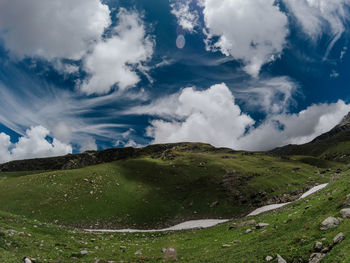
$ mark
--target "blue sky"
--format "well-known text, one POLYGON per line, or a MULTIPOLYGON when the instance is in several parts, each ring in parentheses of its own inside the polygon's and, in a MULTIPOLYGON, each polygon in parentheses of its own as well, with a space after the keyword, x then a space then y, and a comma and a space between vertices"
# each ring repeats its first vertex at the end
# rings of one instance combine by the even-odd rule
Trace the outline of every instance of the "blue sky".
POLYGON ((58 0, 54 1, 32 0, 3 0, 0 5, 0 162, 16 159, 59 155, 112 147, 138 147, 153 143, 196 141, 211 143, 216 146, 247 150, 267 150, 289 143, 303 144, 333 127, 350 111, 348 85, 350 76, 348 72, 350 60, 348 49, 349 29, 349 0, 248 0, 244 1, 236 0, 135 0, 131 1, 115 0, 58 0))

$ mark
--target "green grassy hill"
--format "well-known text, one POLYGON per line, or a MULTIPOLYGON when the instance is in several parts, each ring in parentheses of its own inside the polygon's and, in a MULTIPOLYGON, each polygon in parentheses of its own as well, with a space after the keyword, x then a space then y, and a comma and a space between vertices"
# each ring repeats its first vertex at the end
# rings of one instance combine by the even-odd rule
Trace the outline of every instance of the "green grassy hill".
POLYGON ((197 143, 182 143, 150 146, 140 149, 124 148, 44 159, 16 161, 0 165, 0 262, 18 262, 25 256, 36 258, 36 263, 47 262, 168 262, 175 258, 179 262, 265 262, 268 255, 275 259, 278 253, 289 262, 308 262, 311 254, 318 251, 314 247, 316 242, 322 242, 325 256, 322 262, 350 262, 350 219, 344 219, 337 227, 327 230, 320 230, 320 223, 329 216, 339 217, 341 208, 350 207, 350 115, 343 122, 327 133, 304 145, 283 147, 267 153, 239 152, 197 143), (175 232, 121 234, 102 234, 83 232, 84 228, 98 229, 102 228, 113 229, 130 228, 147 229, 162 228, 189 220, 231 218, 231 222, 207 229, 175 232), (263 205, 296 201, 282 209, 250 218, 244 217, 251 211, 263 205), (295 201, 301 194, 315 185, 330 182, 327 188, 303 200, 295 201), (334 237, 341 232, 345 235, 345 240, 332 246, 334 237), (258 222, 268 223, 261 229, 255 227, 258 222), (175 251, 172 255, 164 250, 172 247, 175 251))
POLYGON ((346 163, 350 162, 350 112, 343 120, 343 121, 331 130, 321 135, 310 142, 302 145, 289 145, 275 149, 271 152, 279 156, 286 155, 301 155, 314 156, 320 158, 320 159, 336 161, 346 163))
POLYGON ((340 216, 339 212, 343 207, 349 193, 350 172, 347 167, 342 173, 332 176, 330 185, 323 190, 303 200, 298 201, 279 210, 267 213, 256 217, 237 219, 225 224, 208 229, 174 232, 136 234, 99 234, 89 233, 28 219, 22 216, 17 216, 2 212, 0 214, 0 261, 10 263, 20 262, 21 257, 28 256, 35 258, 37 262, 173 262, 166 259, 166 254, 161 252, 163 248, 174 248, 179 262, 250 262, 265 262, 265 257, 269 255, 275 258, 278 253, 288 262, 307 262, 311 254, 315 251, 314 246, 317 241, 322 242, 322 248, 330 247, 335 236, 341 232, 345 235, 345 240, 334 246, 326 255, 322 262, 331 263, 350 262, 350 219, 343 219, 339 226, 328 230, 320 231, 320 223, 329 216, 340 216), (270 224, 266 227, 261 229, 255 229, 253 220, 270 224), (89 253, 84 256, 80 253, 85 250, 89 253), (248 228, 253 230, 249 233, 245 233, 248 228), (125 252, 119 248, 125 246, 125 252))
POLYGON ((324 168, 320 168, 298 160, 287 159, 259 153, 234 152, 227 149, 218 150, 205 144, 176 144, 155 155, 150 151, 139 156, 108 163, 71 170, 31 172, 0 172, 0 210, 48 222, 58 222, 65 225, 90 228, 159 228, 172 225, 191 219, 216 218, 232 218, 245 215, 255 208, 265 204, 295 200, 299 194, 316 184, 328 181, 331 170, 320 176, 318 172, 335 165, 329 161, 324 168))

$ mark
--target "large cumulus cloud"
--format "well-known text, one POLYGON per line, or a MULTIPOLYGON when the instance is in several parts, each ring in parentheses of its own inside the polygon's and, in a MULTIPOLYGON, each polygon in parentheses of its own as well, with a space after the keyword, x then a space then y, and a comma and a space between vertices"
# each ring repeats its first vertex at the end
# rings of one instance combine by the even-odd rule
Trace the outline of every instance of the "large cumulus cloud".
POLYGON ((4 133, 0 133, 0 163, 1 163, 13 160, 46 157, 58 156, 67 154, 72 152, 72 147, 69 145, 64 143, 54 138, 51 142, 47 138, 50 134, 49 130, 42 126, 37 126, 31 128, 27 130, 25 135, 19 138, 18 143, 12 143, 10 140, 10 136, 4 133))
POLYGON ((230 55, 236 59, 241 60, 245 65, 245 71, 256 77, 264 64, 275 59, 283 50, 288 32, 287 26, 288 22, 286 15, 280 11, 274 0, 224 0, 220 1, 214 0, 204 0, 202 4, 204 8, 203 12, 204 16, 205 24, 208 30, 208 39, 207 43, 209 49, 219 50, 224 54, 228 56, 230 55))
POLYGON ((84 55, 90 44, 100 38, 105 29, 111 24, 110 11, 107 5, 102 4, 100 0, 57 0, 53 1, 31 0, 0 0, 0 31, 6 48, 14 55, 20 58, 28 56, 39 56, 50 60, 54 58, 80 59, 84 55))
POLYGON ((250 116, 242 112, 239 106, 235 103, 235 99, 231 92, 225 84, 217 84, 204 91, 198 91, 193 88, 187 88, 179 93, 163 99, 150 105, 133 109, 133 113, 155 115, 160 118, 152 121, 147 129, 147 135, 153 138, 153 143, 183 142, 184 141, 209 143, 218 147, 227 147, 239 150, 266 150, 292 143, 297 144, 305 143, 334 127, 350 110, 350 105, 341 100, 337 102, 328 104, 315 104, 298 113, 292 114, 284 112, 270 113, 264 122, 257 126, 250 116))

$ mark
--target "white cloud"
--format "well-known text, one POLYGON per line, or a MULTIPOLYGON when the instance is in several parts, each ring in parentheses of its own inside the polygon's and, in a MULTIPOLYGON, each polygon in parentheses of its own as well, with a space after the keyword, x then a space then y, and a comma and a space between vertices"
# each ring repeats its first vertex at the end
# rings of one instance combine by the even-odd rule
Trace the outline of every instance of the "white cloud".
POLYGON ((94 138, 90 137, 88 138, 84 141, 81 143, 80 152, 90 151, 93 150, 91 151, 95 151, 99 148, 98 147, 96 143, 96 140, 94 138))
POLYGON ((288 21, 286 15, 280 11, 274 0, 224 0, 220 1, 214 0, 203 0, 204 11, 203 11, 205 23, 208 30, 208 39, 207 44, 209 49, 215 50, 219 50, 224 54, 228 56, 230 55, 236 59, 241 60, 245 65, 245 71, 255 77, 259 74, 261 67, 266 63, 274 60, 283 50, 288 32, 287 25, 288 21), (213 38, 218 37, 219 39, 215 42, 213 38))
POLYGON ((133 113, 157 115, 162 119, 152 121, 147 130, 147 135, 154 138, 153 143, 184 142, 206 142, 218 147, 227 147, 239 150, 267 150, 288 144, 302 144, 311 140, 334 127, 350 110, 350 106, 341 100, 335 103, 313 105, 296 114, 280 113, 271 113, 263 123, 257 127, 253 126, 254 120, 246 114, 242 113, 240 107, 235 104, 235 98, 225 84, 215 85, 204 91, 197 91, 192 88, 184 89, 180 94, 176 94, 147 106, 133 109, 133 113))
MULTIPOLYGON (((80 147, 86 144, 90 137, 99 138, 100 141, 109 142, 115 139, 120 133, 121 129, 125 130, 125 125, 117 123, 118 114, 115 109, 111 110, 109 106, 127 98, 121 96, 117 93, 107 95, 94 98, 81 97, 70 91, 64 91, 50 86, 34 84, 32 80, 25 78, 15 85, 16 89, 9 87, 0 84, 0 123, 19 134, 24 136, 27 127, 36 126, 44 126, 52 132, 52 136, 62 142, 68 144, 78 145, 80 147), (103 106, 103 116, 101 117, 101 106, 103 106)), ((138 98, 131 98, 137 100, 138 98)))
POLYGON ((326 58, 334 45, 344 32, 345 30, 345 24, 349 14, 348 10, 350 2, 349 0, 284 0, 289 10, 290 9, 302 27, 305 33, 315 40, 319 38, 323 34, 328 34, 333 38, 329 45, 324 58, 326 58))
POLYGON ((31 0, 0 0, 0 33, 4 41, 6 48, 14 55, 20 58, 28 56, 38 56, 43 57, 49 60, 57 58, 80 59, 86 52, 90 44, 99 39, 104 30, 111 24, 110 13, 108 6, 101 3, 100 0, 57 0, 53 1, 31 0))
POLYGON ((117 16, 119 20, 118 24, 113 30, 113 36, 97 43, 92 52, 88 54, 84 60, 84 68, 91 76, 88 80, 82 83, 81 90, 87 94, 102 94, 107 93, 112 89, 115 84, 122 90, 135 85, 141 80, 135 70, 137 68, 141 71, 147 70, 141 65, 152 57, 154 44, 150 36, 146 35, 145 27, 138 13, 136 12, 129 12, 122 8, 119 12, 117 16))
POLYGON ((330 72, 330 78, 337 78, 341 75, 335 70, 332 70, 331 74, 330 72))
POLYGON ((277 147, 289 144, 301 144, 306 143, 318 136, 328 131, 338 124, 350 110, 350 105, 340 100, 338 102, 329 104, 321 104, 313 105, 302 111, 296 114, 283 114, 272 116, 265 121, 262 125, 255 129, 253 129, 241 139, 238 147, 248 150, 268 150, 277 147))
POLYGON ((155 105, 169 105, 172 110, 164 112, 156 110, 152 110, 153 105, 150 109, 154 114, 168 117, 173 111, 173 117, 170 121, 160 120, 152 121, 151 125, 147 130, 147 135, 154 138, 154 143, 179 142, 183 141, 196 142, 205 142, 210 143, 216 146, 226 146, 234 148, 237 143, 237 139, 244 134, 246 127, 255 123, 250 117, 242 113, 240 109, 234 102, 234 97, 225 84, 219 84, 211 87, 210 89, 202 91, 197 91, 192 88, 185 89, 177 96, 158 104, 158 101, 155 105))
POLYGON ((6 162, 12 160, 25 159, 57 156, 64 155, 72 152, 72 147, 69 145, 63 143, 55 138, 50 143, 47 139, 50 133, 45 127, 41 126, 37 126, 31 128, 27 130, 25 135, 19 138, 18 142, 13 145, 10 141, 10 137, 4 133, 0 133, 0 162, 6 162))
POLYGON ((298 91, 299 85, 287 77, 276 77, 267 79, 254 80, 247 84, 247 86, 243 89, 235 90, 236 98, 240 99, 247 107, 251 111, 263 111, 268 114, 275 114, 284 112, 289 109, 289 107, 295 104, 295 101, 293 97, 298 91))
POLYGON ((9 136, 4 133, 0 133, 0 163, 7 162, 11 160, 11 155, 9 151, 9 148, 11 144, 10 140, 10 136, 9 136))
POLYGON ((178 23, 183 29, 192 33, 195 31, 195 27, 198 26, 199 15, 197 11, 190 8, 191 1, 187 0, 170 0, 171 12, 177 19, 178 23))

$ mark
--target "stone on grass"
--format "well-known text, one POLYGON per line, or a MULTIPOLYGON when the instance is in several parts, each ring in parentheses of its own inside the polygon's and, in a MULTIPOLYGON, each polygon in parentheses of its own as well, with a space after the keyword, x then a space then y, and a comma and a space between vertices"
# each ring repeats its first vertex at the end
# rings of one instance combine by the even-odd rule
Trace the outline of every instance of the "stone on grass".
POLYGON ((322 230, 326 230, 328 229, 337 227, 342 221, 340 218, 328 217, 328 218, 324 220, 321 224, 321 225, 320 229, 322 230))
POLYGON ((28 257, 25 257, 21 260, 25 263, 32 263, 36 261, 32 261, 34 260, 28 257))
POLYGON ((345 237, 343 233, 340 233, 334 237, 333 242, 334 244, 338 244, 342 242, 345 238, 345 237))
POLYGON ((273 260, 273 257, 268 255, 268 257, 267 255, 265 259, 268 263, 269 262, 273 260))
POLYGON ((245 233, 247 234, 252 232, 252 228, 251 230, 250 228, 246 230, 245 233))
POLYGON ((124 253, 126 249, 126 246, 120 246, 120 248, 124 253))
POLYGON ((318 252, 322 250, 323 245, 322 242, 316 242, 314 246, 314 250, 318 252))
POLYGON ((320 263, 321 261, 325 256, 325 254, 319 253, 314 253, 310 256, 309 261, 309 263, 320 263))
POLYGON ((215 207, 219 205, 219 201, 214 201, 214 202, 210 204, 210 208, 211 208, 215 207))
POLYGON ((287 263, 287 262, 283 257, 278 254, 277 255, 277 262, 280 263, 287 263))
POLYGON ((340 212, 341 216, 344 218, 350 218, 350 208, 344 208, 346 209, 342 209, 340 212))
POLYGON ((86 250, 82 250, 81 252, 80 250, 80 254, 83 256, 87 256, 88 255, 88 251, 86 250))
POLYGON ((164 254, 164 260, 177 260, 178 258, 176 250, 173 248, 168 248, 164 254))

